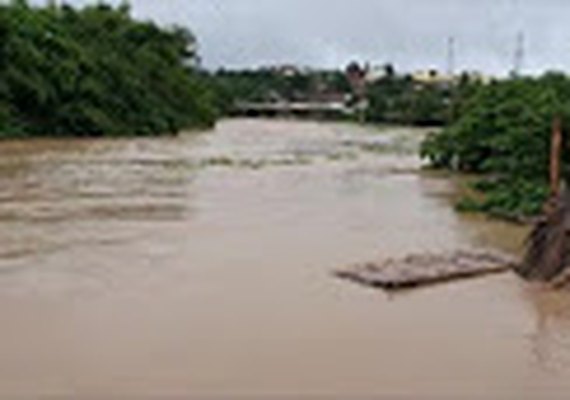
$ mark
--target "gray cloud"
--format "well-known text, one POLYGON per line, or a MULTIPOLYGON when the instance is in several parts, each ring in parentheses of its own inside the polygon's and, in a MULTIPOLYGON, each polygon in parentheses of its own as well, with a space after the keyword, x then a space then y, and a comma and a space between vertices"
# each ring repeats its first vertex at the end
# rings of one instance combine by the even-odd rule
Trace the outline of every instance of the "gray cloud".
MULTIPOLYGON (((525 69, 531 73, 549 69, 570 69, 570 29, 565 21, 570 12, 570 2, 564 0, 304 0, 132 0, 134 13, 141 18, 151 18, 165 24, 175 23, 190 27, 198 36, 206 65, 236 67, 278 63, 291 63, 320 66, 341 66, 353 59, 375 63, 392 62, 404 70, 429 67, 446 68, 446 42, 451 35, 456 38, 457 68, 479 69, 495 73, 505 73, 512 67, 517 33, 524 30, 526 39, 525 69)), ((76 4, 87 0, 76 0, 76 4)))

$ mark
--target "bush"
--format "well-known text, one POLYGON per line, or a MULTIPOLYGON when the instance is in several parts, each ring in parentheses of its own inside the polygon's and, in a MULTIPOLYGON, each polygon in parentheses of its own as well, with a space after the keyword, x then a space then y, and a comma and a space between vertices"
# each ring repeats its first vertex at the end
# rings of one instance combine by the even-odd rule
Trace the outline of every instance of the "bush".
POLYGON ((101 3, 79 9, 66 5, 51 4, 44 7, 32 7, 22 0, 0 5, 0 135, 5 137, 16 135, 74 135, 89 136, 172 133, 189 126, 212 125, 217 115, 207 82, 196 69, 195 39, 191 33, 181 28, 163 29, 150 22, 140 22, 133 19, 127 6, 114 7, 101 3))

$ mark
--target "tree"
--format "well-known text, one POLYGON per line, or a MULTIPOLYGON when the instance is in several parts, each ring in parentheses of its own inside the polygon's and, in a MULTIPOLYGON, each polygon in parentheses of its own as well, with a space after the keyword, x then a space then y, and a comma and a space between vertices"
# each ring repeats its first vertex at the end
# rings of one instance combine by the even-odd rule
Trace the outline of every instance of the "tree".
MULTIPOLYGON (((476 184, 476 189, 486 194, 476 202, 470 201, 469 207, 503 215, 525 215, 539 212, 547 193, 550 138, 550 126, 555 115, 562 115, 568 127, 570 120, 570 79, 561 74, 550 73, 538 78, 520 78, 498 82, 479 88, 463 106, 458 118, 444 131, 427 139, 423 146, 422 153, 435 167, 453 169, 469 173, 484 174, 485 178, 476 184)), ((570 160, 566 154, 565 167, 567 171, 570 160)))
POLYGON ((191 31, 178 27, 165 29, 149 22, 140 22, 132 19, 127 2, 115 7, 102 3, 78 9, 68 5, 58 5, 53 2, 44 7, 32 7, 22 0, 15 0, 7 5, 0 6, 0 134, 11 136, 16 129, 20 134, 37 135, 97 135, 154 134, 175 132, 186 127, 214 123, 216 112, 208 82, 195 67, 196 41, 191 31))

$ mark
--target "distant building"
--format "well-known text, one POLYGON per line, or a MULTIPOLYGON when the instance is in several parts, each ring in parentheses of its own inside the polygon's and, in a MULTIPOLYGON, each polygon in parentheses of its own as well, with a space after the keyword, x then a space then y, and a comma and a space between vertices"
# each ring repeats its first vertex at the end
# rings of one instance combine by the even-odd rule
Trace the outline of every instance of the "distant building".
POLYGON ((458 75, 451 75, 447 73, 442 73, 434 69, 430 69, 426 70, 422 70, 414 72, 410 76, 415 83, 419 85, 428 85, 447 86, 459 83, 462 80, 467 80, 471 82, 477 82, 483 84, 490 84, 495 78, 484 74, 479 71, 466 71, 458 75))
POLYGON ((411 75, 412 80, 417 84, 426 85, 451 85, 457 81, 457 77, 453 75, 447 74, 442 73, 437 70, 433 69, 429 69, 427 70, 422 70, 414 72, 411 75))

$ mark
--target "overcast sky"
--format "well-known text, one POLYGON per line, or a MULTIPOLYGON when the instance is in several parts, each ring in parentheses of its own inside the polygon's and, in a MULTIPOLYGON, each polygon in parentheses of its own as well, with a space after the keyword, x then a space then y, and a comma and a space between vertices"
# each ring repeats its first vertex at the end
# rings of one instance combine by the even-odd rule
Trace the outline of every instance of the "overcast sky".
MULTIPOLYGON (((191 28, 198 37, 205 65, 209 67, 239 67, 269 64, 292 63, 311 66, 343 66, 351 60, 369 61, 373 64, 391 62, 403 70, 433 67, 445 70, 448 37, 456 37, 456 69, 477 69, 502 75, 512 69, 518 31, 525 33, 525 72, 536 72, 548 69, 570 70, 570 1, 566 0, 131 0, 136 17, 156 20, 161 23, 176 23, 191 28)), ((69 0, 80 5, 88 0, 69 0)))

